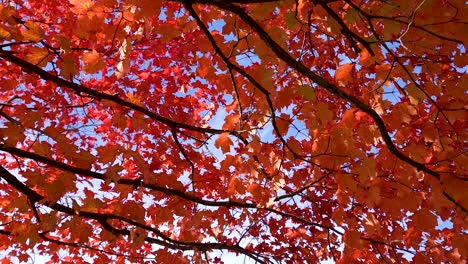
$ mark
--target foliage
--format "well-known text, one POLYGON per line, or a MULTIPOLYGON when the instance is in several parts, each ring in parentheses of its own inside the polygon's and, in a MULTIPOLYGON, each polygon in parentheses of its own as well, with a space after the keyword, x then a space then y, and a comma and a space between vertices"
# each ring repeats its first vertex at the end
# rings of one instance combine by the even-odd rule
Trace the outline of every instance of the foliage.
POLYGON ((316 263, 330 258, 338 263, 367 262, 463 263, 468 258, 467 233, 467 103, 466 46, 468 34, 467 6, 460 0, 373 0, 221 1, 217 0, 179 1, 129 0, 5 0, 0 7, 0 157, 0 234, 3 243, 0 247, 11 259, 27 261, 33 251, 50 256, 52 262, 141 262, 156 259, 158 263, 219 262, 228 260, 227 251, 261 263, 316 263))

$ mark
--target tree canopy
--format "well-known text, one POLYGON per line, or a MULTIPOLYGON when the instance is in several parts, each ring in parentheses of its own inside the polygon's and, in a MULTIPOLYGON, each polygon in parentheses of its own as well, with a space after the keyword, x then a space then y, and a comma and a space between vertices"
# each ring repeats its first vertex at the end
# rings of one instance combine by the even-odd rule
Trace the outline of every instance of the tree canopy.
POLYGON ((173 0, 4 0, 0 6, 0 248, 10 260, 27 261, 34 254, 45 255, 52 262, 97 262, 220 263, 236 257, 251 263, 318 263, 327 259, 338 263, 443 263, 462 263, 468 257, 467 94, 468 82, 466 44, 468 40, 468 10, 464 0, 294 0, 279 1, 269 0, 173 0))

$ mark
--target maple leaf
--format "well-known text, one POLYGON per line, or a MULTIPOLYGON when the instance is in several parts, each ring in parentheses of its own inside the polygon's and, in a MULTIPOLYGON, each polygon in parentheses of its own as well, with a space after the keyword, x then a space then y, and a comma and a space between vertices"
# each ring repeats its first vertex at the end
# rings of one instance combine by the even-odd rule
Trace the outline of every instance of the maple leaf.
POLYGON ((41 29, 38 25, 38 23, 30 21, 26 21, 24 25, 25 25, 26 29, 22 29, 21 32, 21 33, 26 41, 32 41, 37 42, 41 40, 44 36, 44 30, 41 29))
POLYGON ((228 190, 228 194, 233 195, 237 193, 242 194, 246 191, 246 188, 240 179, 236 177, 232 177, 229 182, 228 190))
POLYGON ((231 138, 230 140, 229 135, 230 134, 224 133, 220 135, 219 136, 215 142, 215 146, 219 148, 224 152, 222 153, 226 153, 230 151, 230 148, 232 144, 231 138))
POLYGON ((146 262, 149 257, 163 263, 198 263, 243 262, 282 263, 360 262, 425 263, 464 263, 468 258, 466 242, 467 188, 466 173, 468 124, 466 116, 468 76, 463 71, 468 60, 462 43, 467 43, 465 16, 468 10, 463 1, 254 1, 71 0, 67 1, 50 0, 0 5, 0 231, 4 258, 28 262, 28 252, 49 256, 52 262, 82 262, 80 256, 92 254, 94 263, 146 262), (67 257, 60 260, 60 252, 67 252, 67 257))
POLYGON ((49 53, 47 50, 48 49, 37 47, 32 47, 29 51, 29 52, 26 56, 26 60, 31 63, 34 64, 39 65, 41 66, 46 64, 49 53))
POLYGON ((60 72, 61 76, 68 79, 78 73, 78 70, 76 66, 74 58, 70 56, 63 56, 63 59, 58 65, 61 71, 60 72))
POLYGON ((99 54, 96 50, 92 50, 94 51, 84 53, 82 57, 82 61, 85 63, 84 70, 88 73, 95 73, 104 68, 105 64, 102 58, 100 52, 99 54))
POLYGON ((359 178, 364 182, 366 182, 370 180, 373 180, 377 174, 376 171, 376 164, 374 159, 370 158, 365 158, 359 170, 360 171, 359 178))
POLYGON ((130 68, 130 60, 128 59, 124 59, 126 60, 121 61, 117 64, 116 71, 115 76, 116 74, 117 79, 123 78, 122 77, 129 72, 130 68))
POLYGON ((344 64, 340 66, 339 67, 335 73, 335 80, 343 84, 346 84, 350 82, 352 78, 352 71, 354 67, 354 64, 344 64))
POLYGON ((95 3, 94 2, 93 0, 69 0, 70 4, 74 5, 73 6, 72 11, 73 12, 77 14, 81 14, 85 13, 93 7, 95 3))
POLYGON ((118 80, 119 79, 121 78, 130 71, 130 60, 129 55, 131 51, 131 43, 126 39, 125 39, 122 44, 122 45, 119 50, 120 59, 121 59, 117 65, 116 72, 115 74, 118 80))

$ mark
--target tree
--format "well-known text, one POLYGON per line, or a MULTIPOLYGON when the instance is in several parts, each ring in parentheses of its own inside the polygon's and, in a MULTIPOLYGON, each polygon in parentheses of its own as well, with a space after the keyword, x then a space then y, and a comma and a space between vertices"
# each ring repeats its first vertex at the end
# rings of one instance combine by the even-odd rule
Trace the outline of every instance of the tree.
POLYGON ((466 47, 468 26, 466 1, 418 0, 367 1, 309 0, 196 1, 110 0, 31 1, 9 0, 0 5, 0 116, 0 205, 0 249, 8 253, 8 258, 27 261, 33 251, 50 256, 52 262, 141 262, 156 259, 158 263, 225 262, 227 251, 260 263, 315 263, 329 259, 339 262, 401 263, 411 261, 418 263, 461 263, 467 260, 467 127, 468 84, 466 47))

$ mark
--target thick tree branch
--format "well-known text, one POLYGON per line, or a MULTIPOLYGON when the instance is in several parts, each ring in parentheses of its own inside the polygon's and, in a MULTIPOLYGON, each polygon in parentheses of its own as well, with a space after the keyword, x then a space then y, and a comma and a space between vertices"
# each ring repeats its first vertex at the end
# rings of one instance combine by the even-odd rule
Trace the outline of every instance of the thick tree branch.
MULTIPOLYGON (((162 193, 169 196, 176 196, 185 200, 202 205, 208 206, 232 208, 236 207, 240 208, 264 210, 265 211, 270 212, 293 219, 298 222, 308 225, 329 229, 339 234, 343 234, 334 228, 334 227, 312 222, 297 216, 272 208, 266 208, 252 202, 242 202, 229 199, 226 201, 213 201, 200 198, 195 195, 185 192, 181 190, 173 189, 146 182, 139 178, 140 179, 119 179, 114 183, 131 186, 135 188, 143 187, 155 191, 162 193)), ((114 179, 113 175, 108 175, 104 173, 99 173, 76 167, 39 155, 35 153, 30 152, 12 147, 7 147, 0 145, 0 150, 17 156, 34 160, 48 165, 58 169, 104 181, 108 179, 114 179)), ((283 197, 277 197, 274 201, 279 201, 291 197, 290 195, 283 197)), ((38 197, 35 199, 31 199, 34 203, 44 198, 42 197, 38 197)), ((21 192, 23 185, 13 186, 21 192)), ((299 194, 301 192, 298 192, 293 195, 299 194)))
POLYGON ((314 3, 319 5, 325 9, 326 11, 342 28, 344 35, 350 38, 350 42, 352 43, 353 39, 357 40, 360 44, 361 43, 372 56, 375 56, 375 54, 371 47, 369 43, 361 37, 352 31, 336 13, 327 4, 322 1, 318 0, 319 1, 314 1, 314 3))
POLYGON ((277 135, 283 145, 293 154, 294 158, 299 158, 303 160, 305 159, 297 154, 286 141, 281 133, 279 129, 276 121, 276 117, 275 108, 272 101, 270 97, 270 93, 267 88, 263 86, 253 77, 249 74, 243 69, 230 61, 228 57, 224 54, 218 45, 206 26, 201 20, 195 11, 190 3, 185 3, 185 7, 193 18, 196 20, 197 24, 205 34, 212 46, 216 52, 222 59, 229 69, 232 69, 239 73, 243 76, 258 89, 263 93, 266 99, 268 106, 270 109, 270 113, 272 125, 276 135, 277 135))
POLYGON ((60 86, 69 88, 78 93, 86 94, 102 100, 107 100, 115 103, 119 105, 124 106, 141 113, 147 116, 172 128, 180 128, 203 133, 219 134, 224 133, 229 133, 233 135, 237 135, 238 131, 223 130, 210 128, 204 128, 174 121, 170 119, 159 115, 143 107, 122 99, 117 96, 97 91, 79 84, 74 83, 70 81, 61 78, 46 71, 39 67, 13 55, 12 53, 8 51, 0 50, 0 57, 20 67, 29 72, 36 74, 44 80, 53 82, 60 86))
MULTIPOLYGON (((231 12, 237 15, 247 24, 253 29, 264 42, 275 54, 279 58, 288 64, 288 65, 302 74, 318 85, 324 88, 333 94, 353 104, 372 118, 376 124, 383 139, 391 153, 401 160, 416 168, 417 170, 425 172, 440 181, 440 175, 439 173, 428 168, 425 164, 415 161, 404 154, 394 145, 387 128, 384 122, 378 113, 369 106, 362 102, 357 98, 343 91, 336 86, 320 76, 316 74, 300 62, 296 60, 275 41, 271 37, 261 26, 240 7, 233 4, 212 0, 214 1, 202 1, 205 3, 215 6, 223 10, 231 12)), ((456 206, 461 209, 464 213, 468 213, 468 209, 463 206, 459 203, 455 203, 456 206)), ((451 197, 448 199, 453 202, 455 199, 451 197)), ((446 197, 451 195, 444 194, 446 197)))
POLYGON ((385 124, 377 112, 367 105, 355 97, 346 93, 333 84, 313 72, 300 62, 296 60, 278 44, 270 36, 263 28, 240 7, 227 3, 216 1, 207 1, 212 5, 216 6, 224 10, 229 11, 237 15, 254 30, 270 49, 283 61, 318 85, 341 98, 355 105, 361 110, 369 115, 373 119, 390 151, 392 153, 399 159, 411 165, 419 170, 427 173, 440 180, 440 174, 428 168, 423 164, 415 161, 404 154, 396 148, 389 134, 385 124))
POLYGON ((0 165, 0 177, 7 181, 10 185, 23 194, 27 196, 27 198, 35 202, 39 202, 54 210, 64 213, 71 216, 79 216, 99 222, 104 229, 115 234, 126 236, 130 235, 130 231, 126 229, 118 229, 111 226, 107 221, 110 220, 119 220, 136 227, 138 227, 156 234, 164 240, 151 237, 144 237, 145 241, 176 250, 181 250, 185 251, 189 250, 202 251, 217 249, 222 250, 227 250, 245 255, 261 263, 268 263, 258 256, 258 253, 253 252, 237 245, 229 245, 225 243, 205 243, 178 241, 179 240, 172 239, 165 235, 160 231, 156 229, 128 218, 113 214, 99 213, 84 211, 78 211, 72 208, 63 205, 59 203, 52 203, 46 200, 45 197, 39 194, 20 181, 6 169, 0 165))

